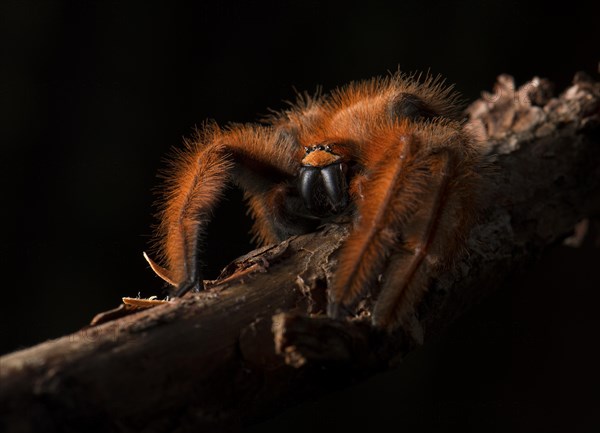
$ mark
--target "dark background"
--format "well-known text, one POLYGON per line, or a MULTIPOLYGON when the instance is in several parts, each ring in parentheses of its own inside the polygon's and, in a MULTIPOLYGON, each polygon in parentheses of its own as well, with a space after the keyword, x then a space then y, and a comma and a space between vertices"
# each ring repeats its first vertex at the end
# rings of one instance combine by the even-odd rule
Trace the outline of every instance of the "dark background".
MULTIPOLYGON (((269 108, 280 109, 294 96, 294 89, 312 91, 320 84, 326 89, 395 70, 427 70, 444 75, 470 101, 492 85, 497 74, 509 72, 521 83, 535 75, 547 76, 563 89, 577 70, 596 71, 598 58, 597 13, 590 4, 572 1, 554 7, 545 2, 486 1, 478 2, 338 2, 326 4, 310 1, 259 3, 254 2, 52 1, 2 0, 0 7, 0 142, 2 212, 0 331, 0 354, 78 330, 97 312, 117 306, 122 295, 160 295, 161 283, 149 270, 142 257, 152 233, 154 190, 161 184, 156 175, 167 153, 207 117, 221 123, 254 121, 269 108)), ((598 249, 569 250, 558 246, 540 264, 452 328, 447 339, 433 344, 408 359, 415 366, 410 377, 392 376, 367 392, 371 400, 380 395, 387 402, 395 389, 412 390, 424 400, 405 397, 392 404, 404 407, 400 414, 418 426, 490 428, 500 419, 531 432, 538 423, 579 419, 584 403, 600 396, 586 393, 564 376, 576 372, 593 381, 573 343, 590 344, 583 334, 599 324, 592 314, 579 314, 577 302, 566 311, 563 298, 575 290, 582 297, 598 297, 599 277, 591 272, 600 261, 598 249), (539 302, 552 292, 555 303, 539 302), (579 333, 580 342, 564 329, 579 333)), ((249 226, 237 191, 232 191, 210 228, 207 278, 216 276, 219 268, 249 248, 249 226), (217 238, 229 248, 215 248, 217 238)), ((360 403, 339 395, 337 409, 325 400, 305 407, 299 418, 307 422, 346 419, 350 425, 361 425, 356 418, 349 420, 348 405, 360 403)), ((380 411, 386 410, 383 401, 373 400, 380 411)), ((362 414, 375 427, 377 418, 362 414)))

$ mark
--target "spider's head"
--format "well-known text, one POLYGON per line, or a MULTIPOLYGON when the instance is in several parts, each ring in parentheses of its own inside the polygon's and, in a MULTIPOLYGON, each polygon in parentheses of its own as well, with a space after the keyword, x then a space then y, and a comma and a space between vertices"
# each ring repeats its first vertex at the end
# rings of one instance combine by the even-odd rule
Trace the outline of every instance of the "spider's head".
POLYGON ((348 191, 346 177, 346 165, 343 161, 342 157, 334 152, 330 144, 321 144, 305 148, 306 152, 301 162, 299 177, 299 190, 307 209, 317 216, 324 216, 330 214, 337 214, 343 211, 348 205, 348 191))

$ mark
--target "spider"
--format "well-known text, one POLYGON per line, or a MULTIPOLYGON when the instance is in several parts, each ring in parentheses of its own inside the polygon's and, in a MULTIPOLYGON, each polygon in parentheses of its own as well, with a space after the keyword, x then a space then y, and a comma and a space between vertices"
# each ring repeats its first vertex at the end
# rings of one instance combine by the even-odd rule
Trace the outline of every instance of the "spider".
POLYGON ((466 234, 475 221, 476 193, 480 180, 478 169, 483 159, 482 147, 469 133, 460 119, 456 93, 438 77, 407 75, 398 72, 387 77, 351 83, 326 95, 299 95, 298 100, 287 109, 268 118, 265 124, 234 124, 221 128, 213 123, 205 124, 177 155, 167 178, 158 231, 161 259, 167 263, 164 268, 146 256, 155 273, 175 287, 173 294, 178 297, 191 290, 201 290, 203 286, 199 252, 207 223, 227 184, 232 182, 242 189, 254 221, 253 232, 260 244, 278 243, 292 236, 316 230, 319 226, 345 218, 353 221, 351 232, 341 248, 338 265, 330 288, 328 314, 337 318, 346 315, 365 293, 373 293, 375 300, 371 320, 376 327, 393 330, 407 322, 426 289, 430 276, 450 265, 462 252, 466 234))

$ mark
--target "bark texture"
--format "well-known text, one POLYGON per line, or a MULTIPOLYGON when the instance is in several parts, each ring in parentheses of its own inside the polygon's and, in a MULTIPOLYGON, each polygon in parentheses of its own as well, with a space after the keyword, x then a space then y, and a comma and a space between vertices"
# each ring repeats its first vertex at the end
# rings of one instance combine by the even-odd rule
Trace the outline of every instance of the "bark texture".
POLYGON ((345 226, 329 226, 320 231, 250 253, 228 266, 209 290, 123 317, 117 313, 104 317, 108 322, 0 358, 0 430, 9 432, 150 431, 155 432, 234 431, 305 398, 394 366, 404 354, 447 327, 454 319, 501 285, 507 275, 520 269, 545 248, 565 238, 583 218, 600 215, 600 84, 579 73, 572 86, 553 99, 549 82, 536 78, 517 89, 511 77, 500 76, 495 88, 469 107, 470 125, 488 144, 496 164, 486 192, 486 211, 468 239, 469 254, 452 270, 433 282, 410 328, 392 335, 376 332, 361 317, 349 322, 337 322, 323 316, 329 282, 336 265, 336 252, 349 231, 345 226))

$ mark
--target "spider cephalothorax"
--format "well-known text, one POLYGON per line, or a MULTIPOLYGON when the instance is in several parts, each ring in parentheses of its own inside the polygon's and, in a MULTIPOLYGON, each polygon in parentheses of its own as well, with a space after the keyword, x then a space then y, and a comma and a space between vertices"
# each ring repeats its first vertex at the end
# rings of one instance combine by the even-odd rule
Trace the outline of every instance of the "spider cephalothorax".
POLYGON ((392 329, 407 320, 425 289, 432 273, 453 262, 462 249, 464 237, 473 222, 475 193, 479 182, 478 169, 482 160, 481 148, 464 129, 464 124, 457 118, 456 95, 437 79, 427 78, 422 81, 399 73, 389 77, 351 84, 326 96, 302 97, 289 109, 270 118, 267 125, 230 125, 224 130, 213 124, 205 125, 194 140, 186 142, 186 149, 179 153, 168 179, 159 232, 161 258, 167 263, 165 269, 149 259, 156 273, 175 287, 174 295, 179 296, 191 289, 201 289, 203 285, 199 269, 201 238, 211 212, 229 181, 242 189, 255 222, 254 233, 261 244, 280 242, 290 236, 315 230, 323 222, 334 221, 340 214, 347 215, 354 221, 352 231, 342 247, 334 280, 330 292, 330 315, 337 316, 343 308, 351 307, 367 289, 377 296, 372 318, 374 325, 392 329))

